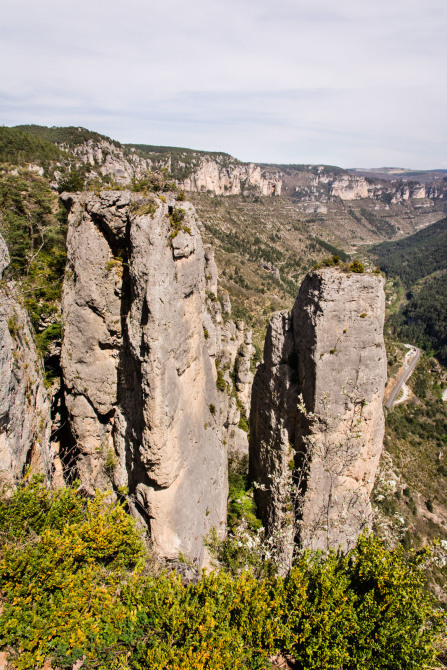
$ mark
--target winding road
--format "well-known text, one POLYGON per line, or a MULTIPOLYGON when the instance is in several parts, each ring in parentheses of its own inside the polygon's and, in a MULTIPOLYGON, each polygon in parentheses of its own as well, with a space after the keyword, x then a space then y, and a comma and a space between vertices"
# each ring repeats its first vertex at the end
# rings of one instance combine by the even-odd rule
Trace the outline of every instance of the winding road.
POLYGON ((405 357, 404 368, 397 379, 396 385, 385 404, 385 407, 388 411, 391 410, 403 386, 408 380, 412 374, 419 360, 421 353, 420 349, 411 345, 406 345, 411 348, 405 357))

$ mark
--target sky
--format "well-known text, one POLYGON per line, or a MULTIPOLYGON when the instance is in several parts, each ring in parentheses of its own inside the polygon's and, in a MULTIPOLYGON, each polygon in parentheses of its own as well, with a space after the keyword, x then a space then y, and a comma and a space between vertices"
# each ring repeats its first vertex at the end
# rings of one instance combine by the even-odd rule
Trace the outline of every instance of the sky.
POLYGON ((59 0, 3 0, 0 24, 0 125, 34 124, 83 126, 121 141, 225 151, 244 161, 279 163, 322 163, 350 167, 395 166, 418 169, 447 168, 447 4, 445 0, 267 0, 78 0, 70 3, 59 0))

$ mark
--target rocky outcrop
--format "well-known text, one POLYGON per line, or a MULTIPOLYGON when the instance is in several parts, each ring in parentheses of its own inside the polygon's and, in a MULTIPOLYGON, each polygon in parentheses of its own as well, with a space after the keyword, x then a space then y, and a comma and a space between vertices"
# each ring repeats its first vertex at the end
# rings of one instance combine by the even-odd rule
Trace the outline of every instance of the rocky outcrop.
POLYGON ((180 187, 187 191, 209 191, 217 195, 238 195, 252 191, 264 196, 281 194, 281 176, 279 172, 262 170, 260 166, 251 163, 247 164, 240 163, 235 161, 229 165, 224 165, 219 161, 206 157, 201 160, 199 165, 187 178, 180 182, 180 187))
MULTIPOLYGON (((115 142, 104 138, 95 141, 90 139, 73 147, 62 143, 58 145, 61 149, 69 152, 82 162, 91 166, 99 175, 110 177, 115 184, 124 185, 128 185, 133 178, 141 178, 148 170, 152 169, 152 161, 142 157, 134 150, 129 149, 115 142)), ((166 159, 163 166, 167 167, 166 159)))
POLYGON ((350 547, 371 519, 370 497, 382 447, 384 424, 382 402, 386 378, 386 360, 383 336, 385 303, 382 276, 374 274, 357 274, 327 268, 310 273, 303 283, 291 314, 279 313, 272 318, 266 339, 263 363, 258 369, 253 385, 250 448, 250 475, 260 486, 256 493, 257 503, 269 533, 277 535, 279 552, 285 565, 291 562, 293 536, 301 547, 326 550, 330 547, 350 547))
POLYGON ((352 202, 365 200, 375 202, 381 207, 388 208, 393 205, 411 204, 417 208, 435 206, 442 207, 446 194, 447 180, 439 180, 425 183, 406 178, 392 179, 379 178, 357 174, 353 171, 346 171, 328 166, 309 166, 303 169, 295 169, 291 166, 284 170, 282 178, 282 191, 290 195, 295 203, 305 212, 326 213, 328 204, 336 202, 347 203, 348 210, 352 202))
POLYGON ((252 380, 251 361, 254 351, 252 344, 252 331, 246 329, 245 321, 239 320, 235 322, 229 319, 231 312, 231 302, 227 291, 223 292, 222 305, 217 296, 217 268, 214 258, 214 252, 211 247, 207 247, 205 255, 206 263, 205 270, 207 298, 207 309, 204 319, 204 329, 209 353, 215 363, 217 389, 221 391, 219 395, 223 418, 223 439, 230 457, 238 457, 248 454, 248 424, 244 420, 249 414, 252 380))
POLYGON ((295 366, 296 359, 291 315, 286 312, 278 312, 272 316, 267 331, 264 349, 264 359, 258 367, 253 383, 250 418, 249 473, 255 487, 255 498, 263 523, 270 538, 274 538, 274 546, 278 565, 285 571, 290 567, 294 544, 295 524, 294 495, 292 477, 294 466, 297 420, 298 387, 295 366))
POLYGON ((198 192, 207 191, 217 195, 236 195, 252 193, 260 195, 281 195, 281 173, 273 169, 264 169, 252 163, 243 163, 225 154, 206 155, 202 152, 175 150, 179 156, 175 161, 169 152, 157 153, 155 146, 153 151, 146 151, 143 155, 133 147, 128 147, 104 138, 96 140, 90 139, 73 147, 59 143, 59 148, 70 152, 84 163, 88 164, 100 175, 109 177, 117 184, 124 186, 129 184, 133 178, 140 179, 150 170, 160 170, 165 168, 171 171, 180 188, 189 192, 198 192))
POLYGON ((40 471, 49 479, 51 478, 53 456, 48 446, 49 442, 51 421, 50 412, 50 402, 44 385, 42 364, 34 343, 32 328, 13 281, 9 281, 2 276, 9 264, 9 256, 5 242, 0 236, 0 401, 0 480, 14 483, 20 479, 27 465, 34 471, 40 471))
POLYGON ((164 557, 175 558, 179 552, 203 565, 207 561, 203 540, 213 526, 219 531, 225 530, 227 494, 227 447, 224 434, 237 418, 221 378, 227 355, 230 366, 246 334, 231 321, 223 321, 217 294, 217 272, 212 251, 203 247, 191 204, 176 202, 174 195, 145 197, 125 191, 62 196, 70 210, 67 241, 68 261, 62 304, 64 335, 61 360, 66 390, 66 401, 72 433, 78 447, 77 474, 86 490, 112 487, 117 492, 128 490, 128 502, 135 515, 148 526, 155 550, 164 557))
POLYGON ((255 349, 252 344, 252 332, 248 331, 244 333, 244 340, 238 349, 234 365, 235 375, 235 384, 238 395, 247 416, 249 416, 251 401, 251 393, 254 376, 251 367, 251 362, 255 349))
POLYGON ((412 199, 424 199, 428 196, 426 186, 417 182, 405 182, 399 181, 384 183, 359 176, 348 174, 333 180, 330 184, 330 196, 347 201, 369 198, 376 200, 380 200, 394 204, 400 203, 412 199))

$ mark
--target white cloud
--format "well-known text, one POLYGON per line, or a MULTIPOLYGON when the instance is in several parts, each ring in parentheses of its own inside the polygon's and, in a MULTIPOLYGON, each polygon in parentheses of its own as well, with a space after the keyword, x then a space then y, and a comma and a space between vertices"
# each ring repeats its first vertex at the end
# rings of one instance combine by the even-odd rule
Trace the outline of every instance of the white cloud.
POLYGON ((427 0, 424 4, 411 0, 377 0, 373 3, 343 0, 336 4, 327 0, 277 0, 275 4, 260 0, 196 0, 193 4, 175 0, 129 0, 125 3, 79 0, 76 5, 53 0, 19 0, 4 7, 0 32, 0 121, 6 124, 35 122, 56 125, 83 125, 121 140, 226 150, 245 160, 288 162, 327 162, 346 166, 396 164, 412 167, 432 167, 445 164, 447 139, 445 110, 447 99, 445 74, 447 11, 443 0, 427 0))

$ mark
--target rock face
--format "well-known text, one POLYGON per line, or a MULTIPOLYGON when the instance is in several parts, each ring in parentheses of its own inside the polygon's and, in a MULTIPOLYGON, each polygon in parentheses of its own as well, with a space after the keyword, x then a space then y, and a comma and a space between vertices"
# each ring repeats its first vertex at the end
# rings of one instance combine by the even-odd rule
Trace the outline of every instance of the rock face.
POLYGON ((344 202, 368 199, 387 204, 397 204, 415 200, 430 205, 429 201, 444 200, 446 196, 446 182, 426 184, 406 179, 385 180, 339 170, 334 171, 326 166, 308 166, 295 171, 292 166, 260 165, 252 163, 243 163, 226 154, 198 152, 178 149, 168 152, 157 153, 157 147, 149 148, 143 153, 134 147, 122 145, 105 137, 78 143, 74 148, 63 144, 57 146, 72 153, 81 161, 89 165, 101 175, 109 177, 121 186, 128 185, 133 178, 141 179, 148 170, 159 170, 166 168, 171 171, 180 188, 188 192, 208 192, 218 195, 254 194, 267 196, 278 195, 285 191, 293 191, 293 201, 304 206, 304 211, 325 213, 325 202, 337 200, 344 202))
POLYGON ((370 497, 382 448, 384 425, 382 403, 386 377, 386 359, 383 336, 385 305, 382 276, 372 274, 357 274, 326 268, 307 275, 291 314, 277 313, 271 320, 266 339, 263 363, 258 369, 253 386, 251 418, 250 469, 252 479, 262 485, 256 494, 257 503, 269 533, 278 535, 278 552, 284 565, 290 564, 293 548, 293 536, 301 547, 326 550, 330 547, 350 547, 371 518, 370 497))
POLYGON ((31 326, 26 311, 20 304, 14 282, 3 279, 3 274, 9 264, 9 256, 5 242, 0 235, 0 332, 0 480, 13 483, 22 477, 26 464, 33 470, 43 472, 48 480, 51 476, 53 457, 48 446, 51 426, 50 403, 43 381, 43 368, 35 347, 31 326))
POLYGON ((242 163, 224 153, 212 156, 203 156, 201 152, 185 152, 183 158, 173 163, 172 156, 168 153, 148 152, 143 157, 136 150, 104 138, 95 141, 91 139, 73 147, 63 144, 57 145, 62 149, 71 152, 80 160, 98 170, 101 175, 110 177, 118 184, 123 186, 129 184, 133 178, 141 179, 148 170, 158 170, 166 168, 172 172, 182 190, 193 192, 209 191, 217 195, 238 195, 252 192, 259 195, 281 195, 281 173, 275 169, 264 169, 252 163, 242 163), (183 176, 186 170, 187 176, 183 176))
POLYGON ((180 182, 180 186, 187 191, 209 191, 217 195, 238 195, 242 193, 246 193, 251 189, 255 192, 264 196, 281 194, 281 178, 280 173, 272 170, 268 171, 262 171, 260 166, 253 164, 242 164, 235 162, 231 165, 222 165, 217 161, 205 157, 190 176, 180 182))
POLYGON ((251 359, 255 349, 252 345, 252 331, 246 330, 245 323, 239 319, 236 323, 229 319, 231 312, 231 304, 228 292, 223 293, 222 306, 217 297, 217 268, 214 258, 214 252, 209 246, 206 250, 206 267, 207 311, 205 317, 204 328, 209 354, 214 359, 216 368, 216 382, 220 392, 219 397, 222 408, 223 426, 223 439, 230 457, 239 457, 248 453, 247 423, 243 424, 245 429, 241 428, 241 413, 248 417, 253 376, 251 369, 251 359))
POLYGON ((135 515, 148 526, 154 547, 163 557, 174 558, 181 552, 201 565, 207 562, 202 540, 212 527, 224 531, 226 519, 227 489, 227 455, 225 437, 230 415, 229 395, 215 386, 227 339, 237 348, 246 335, 234 336, 238 330, 233 322, 222 323, 217 296, 217 270, 211 250, 203 248, 191 204, 175 202, 174 196, 144 198, 136 193, 110 191, 99 194, 63 195, 70 212, 67 242, 68 262, 62 305, 64 336, 61 359, 66 391, 66 401, 72 432, 80 451, 76 471, 85 489, 127 487, 129 503, 135 515))
POLYGON ((111 177, 117 184, 124 185, 129 184, 133 178, 141 178, 144 173, 152 167, 151 161, 140 156, 133 150, 129 150, 118 143, 104 138, 95 141, 91 139, 78 144, 73 147, 63 143, 58 144, 59 148, 72 154, 82 162, 95 168, 101 175, 111 177))
POLYGON ((429 196, 429 192, 424 185, 417 182, 403 182, 397 180, 388 184, 356 175, 349 174, 335 179, 330 183, 330 195, 341 200, 349 201, 367 198, 386 201, 394 204, 412 199, 424 199, 429 196))
POLYGON ((433 206, 438 200, 441 207, 446 195, 447 180, 440 180, 426 184, 418 181, 406 179, 384 179, 365 176, 320 165, 321 166, 308 166, 307 170, 294 171, 292 167, 283 172, 282 183, 282 191, 291 194, 295 203, 307 212, 326 213, 328 203, 339 201, 349 203, 361 200, 375 201, 381 210, 392 205, 413 203, 416 207, 433 206))
POLYGON ((253 383, 250 419, 251 432, 250 436, 249 453, 250 479, 255 482, 255 499, 268 535, 275 538, 276 560, 285 572, 290 565, 293 551, 295 527, 294 498, 292 488, 297 422, 297 411, 298 393, 297 374, 294 368, 295 354, 293 333, 291 316, 286 312, 277 312, 270 320, 265 341, 263 362, 259 365, 253 383))

